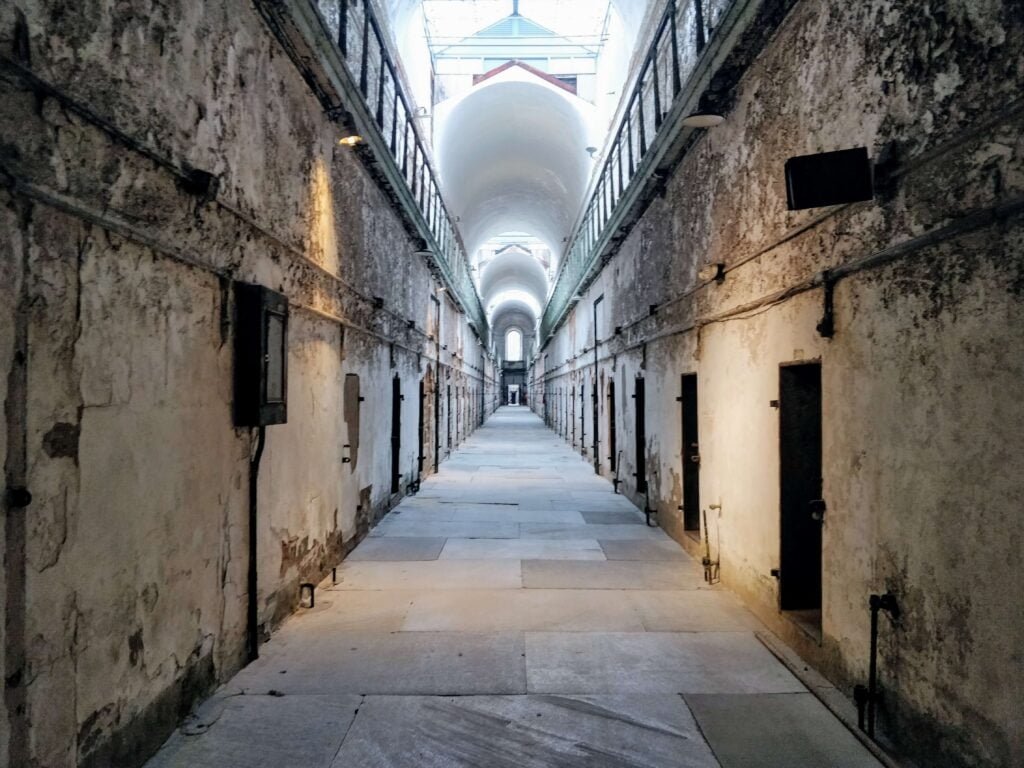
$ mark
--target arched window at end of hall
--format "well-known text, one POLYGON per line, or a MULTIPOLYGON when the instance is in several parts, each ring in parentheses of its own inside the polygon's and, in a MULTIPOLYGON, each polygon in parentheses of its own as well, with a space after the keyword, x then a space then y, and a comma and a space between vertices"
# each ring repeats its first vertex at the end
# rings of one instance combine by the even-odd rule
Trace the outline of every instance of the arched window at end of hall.
POLYGON ((522 360, 522 332, 514 328, 508 330, 505 337, 505 359, 508 361, 518 361, 522 360))

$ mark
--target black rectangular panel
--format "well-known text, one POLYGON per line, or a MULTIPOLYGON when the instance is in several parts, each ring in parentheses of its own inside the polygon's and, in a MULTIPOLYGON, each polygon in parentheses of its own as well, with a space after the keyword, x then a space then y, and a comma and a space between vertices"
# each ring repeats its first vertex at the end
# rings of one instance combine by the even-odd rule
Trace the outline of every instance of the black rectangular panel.
POLYGON ((794 210, 843 204, 873 199, 872 170, 866 147, 850 149, 793 157, 786 161, 785 168, 788 208, 794 210))
POLYGON ((286 296, 259 285, 235 282, 234 289, 235 296, 234 418, 235 426, 256 426, 283 423, 287 422, 287 358, 288 302, 286 296))
POLYGON ((820 363, 807 363, 780 367, 779 390, 780 484, 780 607, 784 610, 815 610, 821 608, 822 584, 822 517, 818 512, 822 494, 822 392, 820 363))
POLYGON ((645 398, 645 380, 639 377, 635 380, 634 403, 636 482, 637 493, 646 493, 648 488, 646 461, 646 432, 645 419, 646 415, 645 398))

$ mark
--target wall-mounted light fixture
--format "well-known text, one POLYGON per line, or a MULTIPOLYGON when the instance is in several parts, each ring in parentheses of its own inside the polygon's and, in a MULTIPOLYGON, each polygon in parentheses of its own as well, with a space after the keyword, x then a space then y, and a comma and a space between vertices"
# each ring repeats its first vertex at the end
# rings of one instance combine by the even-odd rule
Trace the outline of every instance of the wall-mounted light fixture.
POLYGON ((725 264, 720 262, 708 263, 702 266, 698 272, 698 277, 701 281, 708 282, 712 280, 719 284, 723 282, 725 278, 725 264))
POLYGON ((706 128, 715 127, 722 124, 725 119, 720 110, 716 107, 706 91, 700 97, 697 108, 691 113, 682 119, 682 125, 693 128, 706 128))
POLYGON ((345 132, 339 137, 338 142, 339 145, 347 146, 351 147, 362 143, 364 140, 362 136, 354 132, 345 132))
POLYGON ((725 118, 722 115, 708 112, 697 111, 685 117, 681 121, 683 125, 693 128, 708 128, 715 127, 722 124, 725 118))
POLYGON ((597 147, 593 146, 589 146, 585 148, 586 153, 587 152, 591 159, 594 159, 595 154, 597 151, 597 147))

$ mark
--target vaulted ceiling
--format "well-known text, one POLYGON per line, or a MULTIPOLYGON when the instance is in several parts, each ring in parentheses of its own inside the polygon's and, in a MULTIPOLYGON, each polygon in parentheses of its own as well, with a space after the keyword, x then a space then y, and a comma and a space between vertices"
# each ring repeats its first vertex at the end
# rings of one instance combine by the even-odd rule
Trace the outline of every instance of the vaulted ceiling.
MULTIPOLYGON (((601 143, 594 105, 565 89, 547 75, 528 67, 511 65, 461 95, 434 106, 434 154, 446 203, 455 216, 469 254, 477 252, 489 239, 512 232, 526 233, 543 241, 557 258, 562 254, 584 202, 593 162, 587 148, 601 143)), ((543 267, 531 256, 515 249, 500 254, 484 266, 479 283, 482 302, 487 309, 493 330, 522 325, 526 316, 532 320, 522 331, 530 335, 549 294, 548 277, 543 267)), ((621 44, 631 46, 650 0, 611 0, 627 32, 621 44)), ((396 38, 401 41, 409 32, 409 25, 418 18, 419 0, 386 0, 396 38)), ((523 15, 530 13, 524 3, 523 15)))

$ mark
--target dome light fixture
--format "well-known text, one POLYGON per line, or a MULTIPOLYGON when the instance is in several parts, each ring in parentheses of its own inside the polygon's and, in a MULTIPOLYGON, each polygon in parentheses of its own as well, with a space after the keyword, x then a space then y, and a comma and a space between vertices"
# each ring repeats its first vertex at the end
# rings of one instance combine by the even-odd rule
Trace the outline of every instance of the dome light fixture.
POLYGON ((688 127, 695 128, 708 128, 715 127, 722 124, 725 119, 723 115, 709 112, 697 111, 687 116, 682 119, 682 124, 688 127))
POLYGON ((706 91, 700 96, 696 110, 682 119, 682 125, 693 128, 711 128, 722 124, 725 119, 714 99, 706 91))
POLYGON ((700 280, 706 282, 713 281, 720 284, 725 280, 725 264, 720 262, 708 263, 702 266, 697 273, 700 280))

